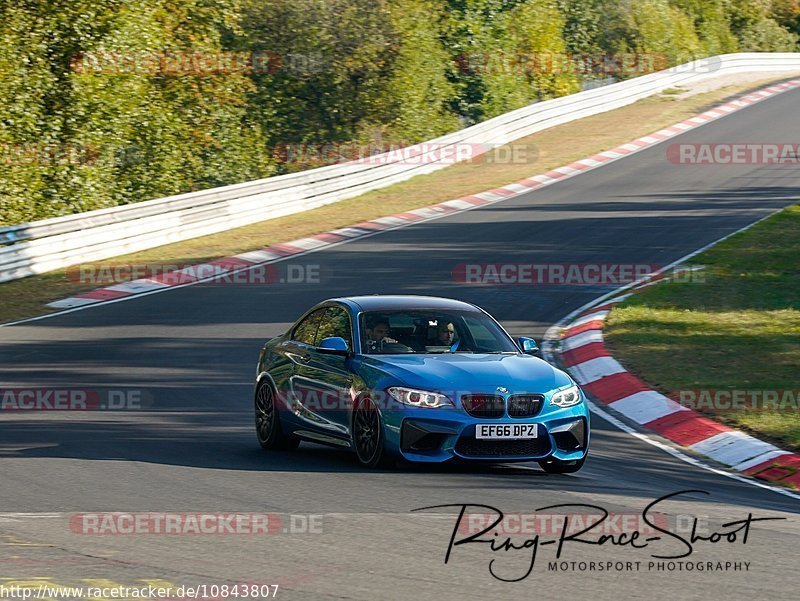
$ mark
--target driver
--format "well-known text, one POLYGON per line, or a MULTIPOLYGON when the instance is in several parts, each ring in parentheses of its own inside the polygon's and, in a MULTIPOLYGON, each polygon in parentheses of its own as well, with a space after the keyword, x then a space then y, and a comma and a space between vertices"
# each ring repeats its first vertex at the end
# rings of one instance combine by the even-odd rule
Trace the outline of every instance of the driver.
POLYGON ((398 342, 388 336, 390 329, 388 319, 381 317, 377 317, 367 320, 366 335, 365 346, 366 344, 366 352, 371 353, 380 351, 384 343, 394 343, 398 342))

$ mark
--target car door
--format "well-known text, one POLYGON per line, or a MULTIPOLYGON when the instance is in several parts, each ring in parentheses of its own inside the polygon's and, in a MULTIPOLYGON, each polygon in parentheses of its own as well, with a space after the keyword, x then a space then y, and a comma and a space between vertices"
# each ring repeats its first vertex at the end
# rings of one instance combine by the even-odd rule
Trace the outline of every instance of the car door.
POLYGON ((321 314, 313 344, 301 347, 305 352, 296 363, 295 371, 292 380, 295 396, 301 405, 295 413, 309 428, 328 435, 349 440, 349 420, 351 404, 351 387, 353 380, 353 375, 349 369, 350 361, 348 357, 320 352, 318 346, 323 339, 330 337, 341 337, 347 342, 349 350, 353 348, 352 325, 348 311, 339 305, 327 306, 321 314))
POLYGON ((289 360, 281 366, 281 374, 272 374, 278 386, 279 398, 287 409, 291 411, 290 415, 294 416, 296 412, 296 407, 301 401, 302 390, 297 388, 295 380, 299 373, 302 365, 310 359, 310 351, 313 349, 320 321, 327 308, 323 307, 309 313, 294 326, 286 340, 281 343, 276 350, 289 360))

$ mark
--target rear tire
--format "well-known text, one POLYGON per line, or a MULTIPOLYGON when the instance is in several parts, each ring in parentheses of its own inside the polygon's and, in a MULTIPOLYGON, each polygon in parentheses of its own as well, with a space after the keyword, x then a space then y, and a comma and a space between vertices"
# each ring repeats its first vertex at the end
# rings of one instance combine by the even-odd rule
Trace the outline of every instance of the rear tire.
POLYGON ((353 447, 356 452, 359 463, 366 468, 390 467, 391 462, 385 450, 385 438, 381 416, 374 402, 368 397, 363 397, 353 411, 352 434, 353 447))
POLYGON ((563 461, 556 459, 551 459, 539 461, 540 465, 545 472, 552 474, 562 474, 575 473, 581 469, 585 461, 585 456, 579 460, 567 461, 563 461))
POLYGON ((264 379, 257 386, 255 396, 255 419, 257 439, 261 447, 266 450, 293 450, 297 448, 300 441, 285 434, 281 426, 279 412, 276 406, 274 390, 268 380, 264 379))

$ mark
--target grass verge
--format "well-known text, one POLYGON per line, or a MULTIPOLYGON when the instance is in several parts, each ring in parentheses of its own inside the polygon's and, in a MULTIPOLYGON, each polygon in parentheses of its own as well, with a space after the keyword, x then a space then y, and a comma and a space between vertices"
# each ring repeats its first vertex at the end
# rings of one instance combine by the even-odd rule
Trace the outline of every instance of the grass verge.
POLYGON ((690 263, 706 266, 693 281, 660 283, 635 294, 612 311, 605 332, 609 349, 627 369, 664 394, 713 418, 771 441, 786 449, 800 451, 800 277, 800 204, 781 212, 695 257, 690 263))
MULTIPOLYGON (((209 236, 193 239, 102 261, 106 263, 142 264, 189 264, 248 251, 380 217, 417 208, 499 187, 552 169, 616 146, 678 122, 749 91, 758 89, 780 79, 772 77, 760 81, 727 85, 716 90, 677 100, 671 92, 648 98, 626 107, 552 128, 513 143, 518 148, 526 148, 525 162, 488 162, 484 160, 458 164, 429 175, 420 176, 384 189, 307 212, 267 221, 209 236)), ((54 312, 46 303, 100 287, 95 285, 70 281, 64 269, 41 275, 0 284, 0 323, 54 312)), ((494 156, 507 156, 502 148, 494 156)))

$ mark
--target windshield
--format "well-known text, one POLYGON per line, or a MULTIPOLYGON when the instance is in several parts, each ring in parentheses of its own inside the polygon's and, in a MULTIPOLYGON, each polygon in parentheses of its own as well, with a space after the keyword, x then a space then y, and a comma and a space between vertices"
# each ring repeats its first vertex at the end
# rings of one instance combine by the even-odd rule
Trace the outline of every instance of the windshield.
POLYGON ((431 354, 458 353, 519 353, 516 346, 493 320, 482 312, 426 310, 415 309, 410 310, 371 312, 363 313, 360 318, 361 346, 364 354, 393 354, 408 353, 431 354))

